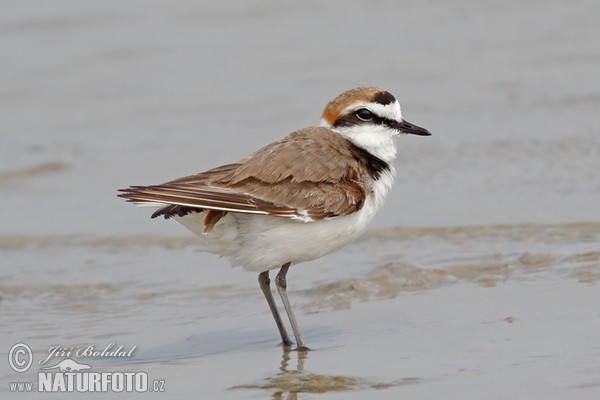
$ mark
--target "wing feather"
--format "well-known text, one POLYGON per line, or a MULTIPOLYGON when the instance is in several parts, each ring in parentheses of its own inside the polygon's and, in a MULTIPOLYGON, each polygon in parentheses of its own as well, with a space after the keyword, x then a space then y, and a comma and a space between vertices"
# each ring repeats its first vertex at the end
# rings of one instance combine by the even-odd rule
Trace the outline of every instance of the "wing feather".
POLYGON ((184 215, 190 211, 214 210, 222 212, 232 212, 267 215, 311 221, 354 213, 361 208, 368 193, 369 184, 363 172, 368 161, 353 144, 338 133, 322 126, 300 130, 279 141, 265 147, 245 159, 200 173, 153 186, 132 186, 127 189, 122 189, 119 195, 136 204, 154 203, 166 205, 152 216, 163 215, 167 218, 174 215, 184 215))

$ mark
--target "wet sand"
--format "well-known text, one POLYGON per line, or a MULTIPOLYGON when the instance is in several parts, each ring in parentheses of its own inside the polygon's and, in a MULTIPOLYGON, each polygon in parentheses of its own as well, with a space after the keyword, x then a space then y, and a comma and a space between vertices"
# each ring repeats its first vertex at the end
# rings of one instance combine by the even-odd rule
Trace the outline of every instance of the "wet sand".
MULTIPOLYGON (((600 276, 600 224, 567 224, 374 230, 348 250, 292 269, 290 276, 290 292, 311 352, 282 351, 278 344, 278 336, 254 275, 227 267, 223 261, 198 253, 192 239, 185 237, 0 237, 0 247, 19 273, 4 274, 1 285, 3 318, 12 324, 4 326, 1 346, 8 348, 17 340, 30 344, 39 361, 50 345, 119 344, 139 346, 134 358, 125 360, 95 360, 94 367, 106 371, 146 371, 152 379, 165 379, 168 398, 259 398, 318 393, 327 398, 338 398, 340 390, 345 398, 363 398, 370 389, 383 398, 406 396, 447 398, 450 392, 469 397, 487 396, 492 389, 497 398, 521 394, 550 398, 591 398, 600 387, 598 370, 600 319, 596 306, 600 298, 597 286, 600 276)), ((1 378, 7 382, 15 379, 11 370, 1 378)))
POLYGON ((26 342, 34 354, 34 367, 21 375, 0 361, 0 395, 13 398, 67 397, 79 394, 10 393, 9 382, 36 381, 42 359, 51 346, 120 345, 136 348, 132 358, 85 358, 95 372, 144 371, 150 379, 165 380, 165 393, 98 393, 97 398, 136 397, 235 399, 494 398, 597 399, 600 394, 600 139, 597 118, 600 95, 599 6, 592 1, 496 4, 465 1, 438 4, 385 2, 352 4, 345 2, 275 4, 259 1, 236 6, 222 2, 195 2, 127 4, 115 1, 75 4, 61 1, 36 5, 14 2, 0 18, 0 41, 6 61, 0 64, 3 82, 0 86, 0 200, 0 355, 4 361, 12 345, 26 342), (406 119, 433 131, 431 138, 400 137, 396 184, 371 231, 354 244, 327 257, 291 268, 288 279, 290 297, 311 352, 283 351, 255 275, 228 266, 228 261, 198 252, 193 236, 173 221, 150 220, 148 210, 135 208, 116 197, 116 189, 130 185, 157 183, 236 160, 295 129, 317 123, 323 105, 342 91, 358 85, 379 85, 399 96, 406 119))

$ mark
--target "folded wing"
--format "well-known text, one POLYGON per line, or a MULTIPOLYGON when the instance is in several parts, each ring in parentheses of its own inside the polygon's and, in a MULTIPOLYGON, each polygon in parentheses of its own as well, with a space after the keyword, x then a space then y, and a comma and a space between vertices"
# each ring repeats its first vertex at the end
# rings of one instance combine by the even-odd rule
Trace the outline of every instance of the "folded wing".
POLYGON ((348 140, 327 128, 316 127, 300 130, 281 140, 265 147, 240 162, 226 165, 201 173, 153 186, 133 186, 127 189, 122 189, 119 195, 136 204, 161 207, 152 217, 162 215, 166 218, 204 210, 214 210, 213 216, 221 216, 228 212, 266 215, 301 220, 306 222, 354 213, 362 207, 366 198, 368 185, 361 170, 365 161, 348 140))

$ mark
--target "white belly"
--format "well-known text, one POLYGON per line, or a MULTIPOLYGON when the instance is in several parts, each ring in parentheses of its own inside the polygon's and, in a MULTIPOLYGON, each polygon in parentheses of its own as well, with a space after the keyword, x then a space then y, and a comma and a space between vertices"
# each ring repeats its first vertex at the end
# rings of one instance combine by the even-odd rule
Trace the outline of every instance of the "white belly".
POLYGON ((229 213, 218 222, 208 234, 203 234, 205 213, 194 213, 181 217, 175 219, 200 237, 202 250, 229 257, 234 265, 243 267, 247 270, 259 272, 277 268, 288 262, 294 264, 315 259, 338 249, 356 239, 366 228, 382 205, 393 180, 393 170, 389 173, 383 174, 375 184, 373 192, 367 199, 361 210, 353 214, 314 222, 303 222, 279 217, 234 213, 229 213))

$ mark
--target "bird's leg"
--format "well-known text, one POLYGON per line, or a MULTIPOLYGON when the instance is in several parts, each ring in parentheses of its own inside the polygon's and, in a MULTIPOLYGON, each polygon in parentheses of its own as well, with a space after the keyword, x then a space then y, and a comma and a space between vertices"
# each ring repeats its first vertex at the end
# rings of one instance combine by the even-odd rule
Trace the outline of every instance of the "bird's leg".
POLYGON ((281 336, 282 340, 284 346, 290 346, 294 343, 290 339, 288 335, 284 325, 282 321, 273 298, 272 293, 270 289, 270 284, 269 271, 265 271, 260 273, 258 278, 260 286, 266 299, 273 316, 275 320, 276 324, 281 336))
POLYGON ((290 266, 290 261, 282 266, 280 270, 275 279, 275 284, 279 293, 281 297, 287 314, 289 319, 296 339, 297 347, 297 351, 304 351, 308 350, 303 341, 302 336, 295 317, 288 298, 286 290, 287 285, 286 282, 286 275, 290 266))

